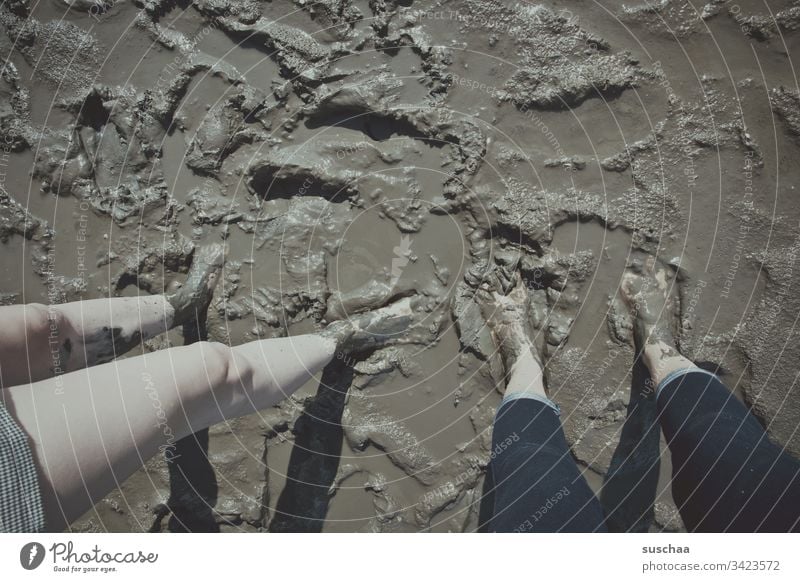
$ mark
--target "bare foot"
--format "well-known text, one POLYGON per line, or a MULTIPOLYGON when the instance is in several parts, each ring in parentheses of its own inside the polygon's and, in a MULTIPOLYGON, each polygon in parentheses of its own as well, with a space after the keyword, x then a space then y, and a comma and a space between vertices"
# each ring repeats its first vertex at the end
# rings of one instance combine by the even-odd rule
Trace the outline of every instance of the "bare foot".
POLYGON ((376 349, 399 341, 414 322, 415 317, 416 297, 405 297, 383 308, 351 316, 344 320, 332 322, 320 334, 332 339, 336 342, 338 349, 352 353, 358 353, 376 349))
POLYGON ((633 324, 635 347, 641 351, 648 345, 661 342, 674 347, 673 327, 675 306, 670 292, 673 276, 668 268, 658 263, 654 257, 648 255, 644 260, 638 261, 623 274, 620 287, 620 295, 630 311, 633 324))
POLYGON ((329 322, 345 319, 356 314, 381 307, 399 299, 413 295, 415 291, 409 287, 400 287, 377 281, 373 281, 344 295, 338 291, 333 292, 329 298, 325 318, 329 322))
POLYGON ((224 259, 224 246, 220 244, 211 244, 196 250, 194 254, 191 267, 186 280, 174 294, 164 296, 175 310, 173 325, 182 325, 197 317, 205 311, 211 301, 224 259))
POLYGON ((519 274, 517 274, 513 286, 506 296, 500 292, 482 289, 476 292, 476 301, 480 304, 482 315, 491 329, 502 357, 506 373, 510 374, 512 367, 522 356, 530 352, 541 368, 541 359, 531 339, 529 320, 530 304, 528 292, 519 274))
POLYGON ((672 273, 667 267, 658 264, 653 257, 648 257, 643 261, 637 264, 623 276, 620 288, 620 295, 630 310, 633 325, 635 346, 638 352, 642 354, 644 362, 650 372, 653 386, 660 386, 671 373, 695 367, 693 363, 679 353, 676 347, 673 334, 676 320, 675 313, 677 305, 670 292, 672 281, 672 273))

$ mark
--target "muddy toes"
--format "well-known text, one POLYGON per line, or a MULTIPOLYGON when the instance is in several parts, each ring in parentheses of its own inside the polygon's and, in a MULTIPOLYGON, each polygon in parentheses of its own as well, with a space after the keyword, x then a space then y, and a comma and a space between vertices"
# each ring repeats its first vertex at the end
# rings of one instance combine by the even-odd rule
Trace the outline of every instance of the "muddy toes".
POLYGON ((474 299, 480 308, 481 314, 487 325, 491 330, 495 345, 503 357, 504 363, 512 362, 525 350, 530 350, 532 345, 529 321, 530 313, 530 303, 528 291, 518 271, 514 271, 505 277, 505 293, 497 289, 489 290, 485 288, 475 291, 474 299))
POLYGON ((381 308, 392 302, 415 294, 413 289, 376 281, 372 281, 368 284, 346 293, 336 292, 332 293, 328 299, 325 320, 329 322, 341 320, 367 311, 381 308))
POLYGON ((327 327, 323 333, 329 335, 333 333, 341 350, 347 352, 356 353, 368 351, 397 343, 410 343, 414 340, 408 333, 418 322, 420 310, 420 297, 415 296, 402 298, 381 309, 350 316, 343 320, 335 322, 327 327))
POLYGON ((609 322, 614 333, 620 339, 628 339, 632 330, 635 345, 640 348, 650 341, 662 341, 673 343, 673 331, 675 327, 675 308, 677 301, 673 296, 673 284, 675 275, 671 268, 664 265, 651 256, 634 260, 622 277, 620 282, 619 295, 622 305, 612 299, 612 309, 609 315, 609 322))
POLYGON ((205 310, 210 302, 224 261, 225 247, 221 244, 212 244, 203 247, 195 252, 191 268, 187 276, 186 280, 176 292, 166 297, 175 310, 174 325, 181 325, 205 310))

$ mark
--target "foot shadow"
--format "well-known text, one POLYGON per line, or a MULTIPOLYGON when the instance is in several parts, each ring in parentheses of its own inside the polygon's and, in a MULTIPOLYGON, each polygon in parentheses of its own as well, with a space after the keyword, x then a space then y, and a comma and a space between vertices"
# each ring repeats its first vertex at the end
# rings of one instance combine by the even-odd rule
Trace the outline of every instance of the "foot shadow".
POLYGON ((619 443, 612 457, 609 469, 605 477, 600 497, 601 502, 606 512, 606 524, 610 532, 647 532, 654 521, 654 506, 659 478, 660 460, 660 428, 657 422, 657 413, 655 387, 651 385, 649 373, 640 358, 636 358, 632 373, 631 396, 619 443))
POLYGON ((269 532, 321 532, 328 511, 330 499, 329 492, 338 471, 343 439, 341 420, 347 393, 353 378, 353 369, 342 361, 337 359, 324 368, 317 394, 294 424, 295 441, 290 457, 285 487, 279 497, 274 516, 268 526, 269 532))

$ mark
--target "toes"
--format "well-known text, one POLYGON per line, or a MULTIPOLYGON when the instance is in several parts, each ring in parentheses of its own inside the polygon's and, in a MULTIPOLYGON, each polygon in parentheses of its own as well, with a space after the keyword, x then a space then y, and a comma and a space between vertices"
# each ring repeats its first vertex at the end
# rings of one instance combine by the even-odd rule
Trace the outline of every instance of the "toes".
POLYGON ((475 300, 480 303, 487 303, 493 301, 493 296, 488 290, 483 288, 480 288, 475 291, 474 296, 475 300))
POLYGON ((666 269, 659 269, 655 274, 655 278, 659 289, 666 291, 668 284, 668 274, 666 269))
POLYGON ((629 271, 626 271, 622 277, 620 287, 623 297, 628 303, 633 302, 637 291, 634 288, 634 284, 638 281, 638 277, 629 271))

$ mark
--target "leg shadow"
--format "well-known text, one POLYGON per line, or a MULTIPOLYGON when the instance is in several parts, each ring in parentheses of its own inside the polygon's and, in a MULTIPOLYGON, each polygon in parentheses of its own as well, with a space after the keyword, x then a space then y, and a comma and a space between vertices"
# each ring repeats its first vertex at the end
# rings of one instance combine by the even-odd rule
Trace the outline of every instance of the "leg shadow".
POLYGON ((608 530, 614 532, 647 532, 654 518, 654 506, 659 476, 660 462, 660 428, 656 420, 657 415, 655 387, 648 388, 649 373, 638 357, 633 368, 630 400, 619 443, 614 453, 600 496, 601 502, 605 509, 608 530))
POLYGON ((494 484, 491 471, 491 467, 487 467, 484 477, 481 496, 479 501, 477 533, 489 533, 494 510, 494 484))
MULTIPOLYGON (((214 470, 208 458, 209 430, 205 429, 177 441, 174 450, 167 455, 170 483, 170 496, 166 505, 171 514, 168 524, 169 532, 219 532, 219 525, 215 519, 214 508, 217 502, 218 486, 214 470)), ((189 345, 207 337, 205 325, 206 318, 204 313, 193 322, 183 326, 184 344, 189 345)))
POLYGON ((337 359, 324 368, 317 394, 294 424, 295 441, 290 458, 285 487, 278 500, 274 516, 267 529, 272 532, 320 532, 327 514, 330 500, 329 490, 335 479, 339 466, 343 436, 341 422, 347 391, 352 383, 353 371, 346 363, 337 359))
POLYGON ((167 505, 171 513, 167 529, 172 532, 219 532, 219 526, 214 515, 214 508, 217 501, 218 487, 214 470, 208 459, 208 447, 209 439, 208 428, 176 442, 175 458, 168 463, 170 480, 170 495, 167 505))

